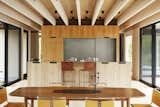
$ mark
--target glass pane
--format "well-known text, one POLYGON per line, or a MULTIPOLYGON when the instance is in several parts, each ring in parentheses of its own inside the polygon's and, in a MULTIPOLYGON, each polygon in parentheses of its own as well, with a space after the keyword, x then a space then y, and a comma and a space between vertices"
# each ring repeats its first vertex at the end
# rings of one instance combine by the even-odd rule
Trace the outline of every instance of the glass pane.
POLYGON ((5 77, 4 79, 5 75, 5 30, 0 28, 0 87, 3 83, 4 85, 4 83, 5 77))
POLYGON ((142 38, 141 36, 142 41, 141 46, 141 53, 142 51, 141 56, 141 79, 146 82, 151 84, 152 82, 152 38, 151 29, 152 29, 150 25, 149 27, 143 28, 141 33, 142 35, 141 34, 142 38))
POLYGON ((98 62, 116 62, 116 39, 112 38, 97 38, 96 41, 96 59, 94 59, 98 62))
POLYGON ((126 36, 125 41, 125 58, 126 62, 132 62, 132 36, 126 36))
POLYGON ((8 34, 8 81, 9 83, 16 80, 20 78, 19 75, 19 65, 20 67, 19 63, 20 65, 19 60, 19 54, 20 56, 19 51, 19 40, 20 30, 14 27, 10 26, 9 25, 8 34))
POLYGON ((156 24, 156 82, 155 80, 156 86, 160 87, 160 23, 156 24))

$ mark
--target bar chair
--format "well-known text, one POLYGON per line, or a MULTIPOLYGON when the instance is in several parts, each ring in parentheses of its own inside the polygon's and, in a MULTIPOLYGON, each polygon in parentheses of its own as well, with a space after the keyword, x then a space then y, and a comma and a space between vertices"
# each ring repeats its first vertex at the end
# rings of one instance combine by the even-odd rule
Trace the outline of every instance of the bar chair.
POLYGON ((24 103, 16 102, 8 102, 7 99, 7 93, 6 88, 1 88, 0 91, 0 105, 6 102, 8 103, 3 107, 24 107, 24 103))
POLYGON ((158 106, 160 107, 160 91, 159 91, 156 89, 154 89, 152 95, 152 102, 151 104, 132 104, 131 103, 132 107, 152 107, 152 103, 158 106))

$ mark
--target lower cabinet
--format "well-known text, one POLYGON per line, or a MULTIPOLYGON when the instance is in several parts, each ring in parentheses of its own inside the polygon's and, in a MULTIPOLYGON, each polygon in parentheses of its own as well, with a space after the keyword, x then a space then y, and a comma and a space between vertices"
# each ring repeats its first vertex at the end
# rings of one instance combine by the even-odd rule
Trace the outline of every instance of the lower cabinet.
POLYGON ((61 71, 61 64, 59 63, 35 63, 29 62, 28 65, 28 85, 31 86, 56 86, 61 85, 62 79, 61 74, 62 76, 61 71))
POLYGON ((97 74, 99 74, 99 80, 97 77, 97 82, 100 86, 103 85, 101 86, 112 87, 119 87, 126 88, 131 86, 132 72, 132 65, 130 64, 126 64, 110 63, 104 64, 99 62, 98 64, 97 62, 97 74))
MULTIPOLYGON (((97 77, 96 81, 98 86, 113 87, 129 88, 131 86, 132 70, 132 65, 130 64, 119 64, 115 63, 103 64, 99 62, 97 62, 96 65, 96 69, 97 77), (99 76, 99 80, 98 78, 99 76)), ((63 76, 61 68, 61 63, 35 63, 29 62, 28 65, 28 85, 31 86, 59 86, 63 84, 62 81, 63 81, 62 76, 63 76)), ((80 71, 80 79, 85 80, 80 82, 85 82, 89 80, 85 77, 88 77, 86 73, 85 72, 81 73, 80 71)), ((70 80, 72 78, 67 74, 69 78, 68 79, 66 75, 66 81, 70 80)), ((84 84, 80 84, 80 86, 84 86, 84 84)), ((74 74, 74 78, 76 77, 74 74)))

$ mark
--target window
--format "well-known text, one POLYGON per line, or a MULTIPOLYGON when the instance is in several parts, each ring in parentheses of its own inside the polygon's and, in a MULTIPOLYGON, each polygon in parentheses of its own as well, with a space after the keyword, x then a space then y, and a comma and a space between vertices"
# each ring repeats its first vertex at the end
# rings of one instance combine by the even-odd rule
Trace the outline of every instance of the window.
POLYGON ((41 61, 41 41, 42 43, 41 33, 38 33, 38 40, 39 52, 39 61, 41 61))
POLYGON ((160 87, 160 23, 157 23, 156 26, 156 72, 155 85, 159 87, 160 87))
POLYGON ((21 68, 21 34, 21 29, 11 25, 4 23, 0 22, 0 85, 2 85, 6 86, 11 84, 19 80, 20 80, 21 76, 20 74, 21 68))
POLYGON ((154 87, 160 87, 160 22, 153 24, 143 28, 141 28, 140 33, 140 51, 140 79, 141 81, 146 83, 154 87))
POLYGON ((5 80, 5 30, 2 28, 0 28, 0 85, 4 84, 5 80))
POLYGON ((126 36, 125 41, 125 61, 128 62, 132 62, 132 36, 130 35, 128 36, 126 36))
POLYGON ((8 63, 7 68, 8 66, 7 73, 7 83, 11 83, 16 81, 19 80, 21 75, 20 76, 21 62, 21 56, 20 51, 21 53, 20 47, 21 49, 20 45, 21 47, 20 40, 21 40, 20 37, 21 30, 18 28, 11 25, 8 25, 8 30, 7 35, 8 33, 7 37, 8 35, 8 49, 7 47, 8 51, 7 49, 8 53, 8 61, 7 61, 8 63))
POLYGON ((141 31, 141 80, 150 84, 152 84, 152 26, 148 26, 150 27, 143 28, 141 31))

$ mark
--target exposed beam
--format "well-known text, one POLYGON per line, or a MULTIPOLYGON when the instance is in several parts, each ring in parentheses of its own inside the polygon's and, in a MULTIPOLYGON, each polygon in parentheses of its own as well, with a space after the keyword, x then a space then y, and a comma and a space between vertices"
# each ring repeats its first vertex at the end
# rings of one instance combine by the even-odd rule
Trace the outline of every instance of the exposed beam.
POLYGON ((33 21, 40 25, 43 25, 43 20, 41 16, 36 15, 34 11, 33 11, 24 4, 23 4, 20 2, 16 0, 2 0, 1 2, 5 3, 6 4, 10 7, 14 9, 18 12, 22 14, 33 21))
POLYGON ((77 11, 78 21, 78 25, 81 25, 81 15, 80 4, 80 0, 75 0, 77 11))
POLYGON ((92 25, 94 25, 98 16, 99 13, 101 9, 104 2, 104 0, 97 0, 96 5, 94 9, 94 11, 92 21, 92 25))
POLYGON ((61 0, 51 0, 52 3, 58 12, 62 19, 66 25, 70 25, 69 24, 68 18, 66 14, 60 1, 61 0))
POLYGON ((22 27, 27 30, 34 30, 34 29, 16 20, 5 15, 1 13, 0 14, 0 21, 2 21, 2 22, 10 24, 18 27, 22 27))
POLYGON ((126 10, 126 11, 122 13, 122 14, 118 19, 118 25, 120 26, 121 25, 129 19, 134 16, 148 6, 154 2, 156 0, 138 0, 136 1, 135 1, 133 5, 127 9, 126 10))
POLYGON ((154 15, 154 14, 158 14, 156 13, 160 12, 160 8, 159 3, 160 5, 160 0, 155 1, 154 3, 147 7, 143 10, 131 18, 126 22, 120 26, 123 30, 124 30, 142 21, 154 15))
POLYGON ((157 13, 150 17, 132 26, 126 29, 123 29, 123 27, 120 27, 121 31, 120 29, 120 32, 125 32, 132 31, 134 29, 140 28, 146 26, 157 22, 160 21, 160 12, 157 13))
POLYGON ((53 25, 56 25, 56 21, 52 14, 51 14, 40 0, 24 0, 29 4, 38 12, 45 18, 53 25))
POLYGON ((31 27, 36 30, 40 30, 40 26, 37 24, 33 22, 32 21, 21 14, 9 7, 3 3, 0 3, 0 13, 1 13, 16 20, 22 23, 31 27))
POLYGON ((111 20, 116 16, 121 9, 125 7, 129 0, 116 0, 115 4, 113 5, 109 12, 106 16, 105 23, 103 24, 108 25, 111 20))

